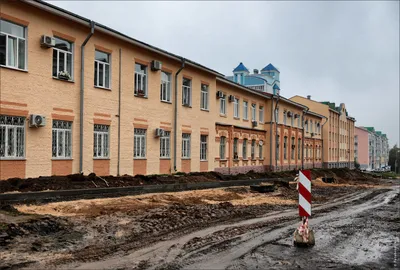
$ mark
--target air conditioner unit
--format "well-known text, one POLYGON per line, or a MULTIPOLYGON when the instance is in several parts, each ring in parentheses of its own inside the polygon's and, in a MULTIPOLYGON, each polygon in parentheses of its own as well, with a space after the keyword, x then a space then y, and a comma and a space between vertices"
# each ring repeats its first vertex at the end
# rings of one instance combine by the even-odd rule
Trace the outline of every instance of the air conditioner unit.
POLYGON ((235 98, 233 95, 230 95, 229 98, 229 102, 234 102, 235 98))
POLYGON ((151 63, 151 70, 153 71, 157 71, 162 69, 162 62, 155 60, 154 59, 151 63))
POLYGON ((50 36, 42 35, 41 40, 41 46, 45 48, 49 48, 54 47, 56 42, 54 38, 50 36))
POLYGON ((223 98, 224 95, 222 91, 218 91, 216 92, 217 98, 223 98))
POLYGON ((157 137, 161 137, 164 136, 164 130, 160 128, 156 128, 155 132, 155 136, 157 137))
POLYGON ((29 126, 32 127, 42 127, 46 125, 46 120, 45 116, 32 114, 30 117, 29 122, 29 126))
POLYGON ((255 127, 259 126, 258 125, 258 122, 253 120, 252 122, 252 126, 255 127))

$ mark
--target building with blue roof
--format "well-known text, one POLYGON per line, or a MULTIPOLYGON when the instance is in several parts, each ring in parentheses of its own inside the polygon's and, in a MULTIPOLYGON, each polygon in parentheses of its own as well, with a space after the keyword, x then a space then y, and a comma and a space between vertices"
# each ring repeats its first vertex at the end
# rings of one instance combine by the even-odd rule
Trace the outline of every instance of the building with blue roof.
POLYGON ((248 69, 241 61, 238 66, 233 69, 233 76, 226 76, 226 78, 232 81, 243 85, 256 90, 273 94, 279 94, 280 90, 280 83, 279 78, 280 72, 275 66, 270 63, 261 70, 261 72, 257 69, 253 69, 253 73, 252 75, 248 69))

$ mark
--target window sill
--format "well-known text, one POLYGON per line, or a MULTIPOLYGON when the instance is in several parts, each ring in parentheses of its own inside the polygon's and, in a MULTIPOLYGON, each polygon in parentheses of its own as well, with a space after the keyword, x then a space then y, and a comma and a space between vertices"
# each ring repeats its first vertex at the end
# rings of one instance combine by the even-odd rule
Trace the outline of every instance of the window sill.
POLYGON ((264 158, 260 159, 258 160, 260 161, 264 161, 264 158))
POLYGON ((135 157, 132 159, 137 160, 147 160, 147 158, 145 157, 135 157))
POLYGON ((17 71, 28 73, 28 70, 26 69, 21 69, 9 66, 1 65, 0 66, 2 68, 4 68, 17 71))
POLYGON ((57 77, 53 77, 55 76, 51 77, 55 80, 61 81, 69 83, 75 83, 75 81, 73 80, 67 80, 61 79, 57 77))
POLYGON ((248 159, 242 159, 242 161, 248 161, 248 159))
POLYGON ((171 158, 169 157, 160 157, 160 160, 171 160, 171 158))
POLYGON ((159 100, 163 103, 172 104, 172 102, 171 101, 159 100))
POLYGON ((247 119, 243 119, 244 122, 249 122, 249 120, 247 119))
POLYGON ((148 99, 148 96, 142 95, 134 94, 135 97, 141 98, 148 99))
POLYGON ((56 158, 54 157, 50 160, 55 161, 71 161, 74 159, 69 157, 67 158, 56 158))
POLYGON ((201 108, 201 111, 209 112, 209 109, 207 109, 201 108))
POLYGON ((235 120, 240 120, 240 118, 238 117, 234 117, 235 120))
POLYGON ((95 85, 94 88, 105 90, 111 91, 111 88, 104 87, 98 86, 95 85))
POLYGON ((191 158, 186 158, 182 157, 181 160, 191 160, 191 158))
POLYGON ((110 158, 108 157, 93 157, 93 160, 110 160, 110 158))
POLYGON ((25 161, 28 159, 24 158, 18 158, 6 157, 2 157, 1 159, 0 157, 0 161, 25 161))
POLYGON ((227 118, 227 115, 225 114, 220 114, 220 118, 221 117, 227 118))
POLYGON ((219 161, 226 162, 228 160, 226 159, 219 159, 219 161))
POLYGON ((183 107, 192 108, 192 106, 190 105, 186 105, 182 104, 183 107))
POLYGON ((200 160, 200 162, 208 162, 208 160, 200 160))

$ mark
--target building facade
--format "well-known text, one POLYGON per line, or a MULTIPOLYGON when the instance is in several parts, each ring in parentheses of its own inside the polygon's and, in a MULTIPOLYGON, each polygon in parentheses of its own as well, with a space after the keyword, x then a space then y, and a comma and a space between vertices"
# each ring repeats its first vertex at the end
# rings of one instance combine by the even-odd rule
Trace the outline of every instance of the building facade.
POLYGON ((367 170, 369 167, 369 131, 361 127, 355 127, 354 146, 354 153, 355 161, 360 164, 360 169, 363 170, 367 170))
POLYGON ((327 102, 318 102, 311 99, 311 96, 306 97, 295 96, 290 99, 306 106, 312 111, 326 117, 327 121, 323 126, 323 149, 324 159, 323 167, 328 168, 354 168, 354 129, 355 119, 349 116, 343 102, 339 106, 335 106, 335 103, 327 102))
POLYGON ((387 136, 380 131, 376 131, 374 127, 363 127, 363 129, 367 130, 369 134, 369 145, 368 143, 369 151, 369 163, 368 170, 383 170, 388 169, 389 147, 387 136))
POLYGON ((217 171, 228 173, 321 167, 323 154, 322 115, 303 104, 264 91, 257 91, 228 79, 222 74, 189 60, 133 39, 109 28, 41 1, 2 1, 0 44, 0 179, 35 177, 49 175, 63 175, 82 172, 86 174, 93 172, 99 175, 167 174, 176 172, 217 171))

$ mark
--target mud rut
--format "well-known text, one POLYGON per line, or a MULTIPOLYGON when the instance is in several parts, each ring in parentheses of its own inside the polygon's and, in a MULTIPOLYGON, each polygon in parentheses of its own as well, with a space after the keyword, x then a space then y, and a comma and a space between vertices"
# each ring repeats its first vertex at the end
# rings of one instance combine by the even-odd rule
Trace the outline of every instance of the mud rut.
POLYGON ((394 265, 394 245, 399 244, 398 215, 398 206, 400 202, 399 187, 389 189, 379 189, 362 191, 341 197, 330 203, 318 206, 313 208, 313 217, 310 224, 316 232, 316 247, 309 249, 301 249, 292 247, 292 233, 298 224, 297 211, 289 210, 274 212, 259 218, 255 218, 229 224, 218 225, 177 236, 172 239, 154 243, 144 248, 126 253, 116 253, 105 259, 94 262, 75 262, 56 267, 63 269, 226 269, 277 269, 300 268, 314 269, 329 268, 347 268, 351 266, 356 269, 391 269, 394 265))

